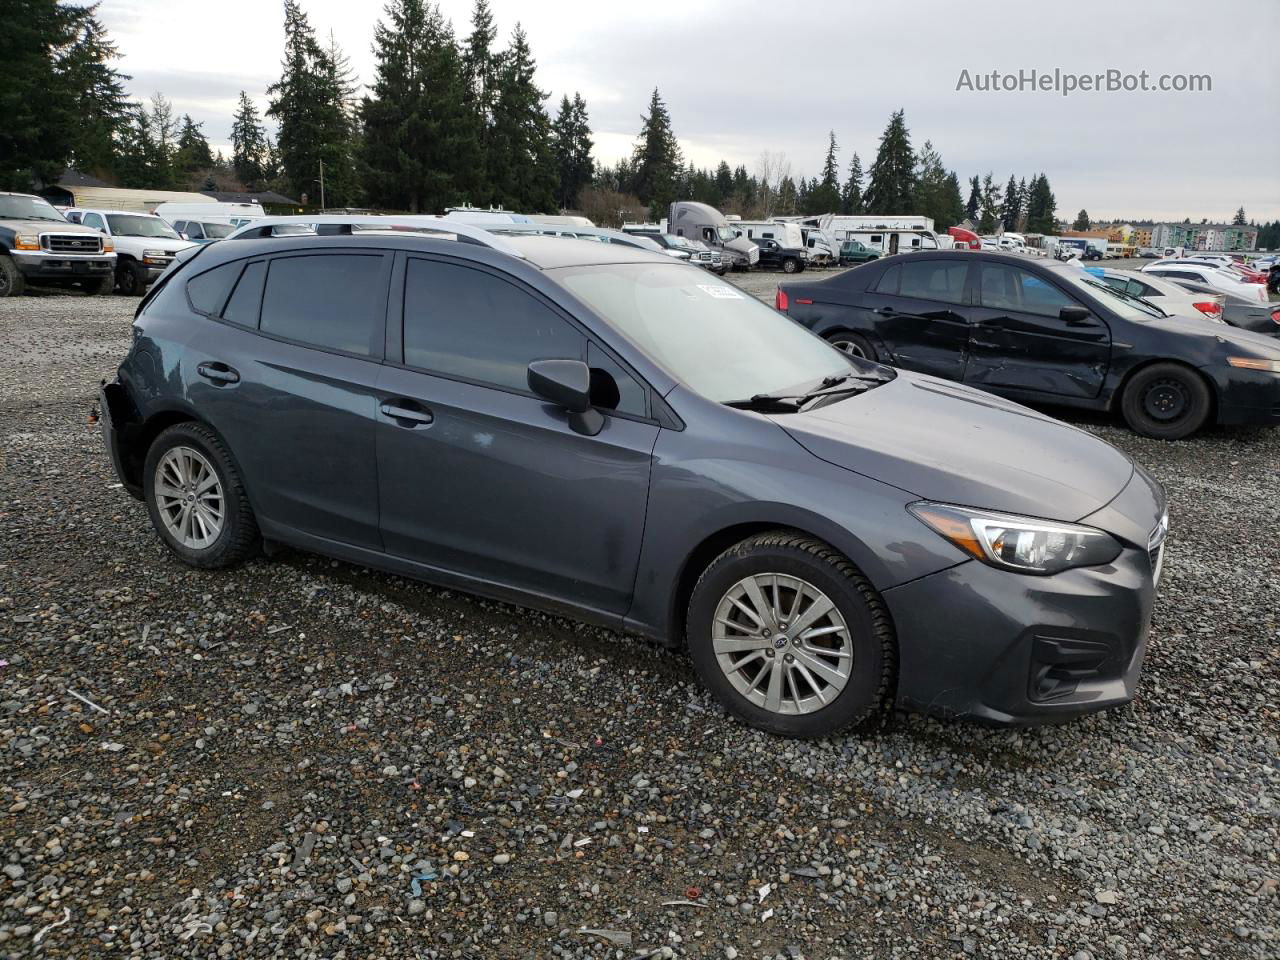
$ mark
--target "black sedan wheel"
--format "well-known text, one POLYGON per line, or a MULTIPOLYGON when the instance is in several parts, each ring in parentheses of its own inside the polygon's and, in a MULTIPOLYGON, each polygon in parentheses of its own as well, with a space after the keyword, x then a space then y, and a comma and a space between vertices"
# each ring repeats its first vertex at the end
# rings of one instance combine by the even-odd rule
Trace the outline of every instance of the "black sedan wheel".
POLYGON ((871 585, 848 560, 827 545, 794 532, 780 530, 752 537, 727 550, 708 567, 695 586, 687 618, 690 656, 702 681, 730 711, 757 728, 793 737, 827 736, 879 713, 888 696, 896 663, 896 643, 886 608, 871 585))
POLYGON ((1136 433, 1157 439, 1176 440, 1189 436, 1201 428, 1208 419, 1212 406, 1212 399, 1209 388, 1202 378, 1193 371, 1175 363, 1157 363, 1145 368, 1135 375, 1125 388, 1121 406, 1125 420, 1136 433))
POLYGON ((866 338, 858 334, 845 331, 839 331, 827 335, 826 340, 838 349, 852 356, 872 362, 878 362, 878 355, 875 349, 866 338))

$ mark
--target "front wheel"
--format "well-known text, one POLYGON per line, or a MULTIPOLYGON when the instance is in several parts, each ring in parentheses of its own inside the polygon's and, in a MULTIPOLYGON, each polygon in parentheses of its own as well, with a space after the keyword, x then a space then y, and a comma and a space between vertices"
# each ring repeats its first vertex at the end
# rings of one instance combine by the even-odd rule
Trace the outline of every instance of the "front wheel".
POLYGON ((826 544, 794 532, 780 530, 751 537, 723 553, 703 573, 694 590, 687 619, 690 656, 701 679, 727 709, 751 725, 770 732, 796 737, 824 737, 878 714, 890 693, 896 662, 896 643, 887 610, 873 587, 849 561, 826 544))
POLYGON ((170 426, 159 435, 148 450, 143 473, 144 497, 154 528, 171 551, 188 564, 202 569, 232 566, 253 554, 259 544, 259 531, 242 481, 223 442, 207 427, 192 421, 170 426))
POLYGON ((1156 363, 1141 370, 1126 384, 1121 403, 1121 411, 1130 428, 1141 435, 1157 439, 1178 440, 1193 434, 1207 422, 1212 406, 1212 398, 1209 387, 1201 377, 1192 370, 1175 363, 1156 363))
POLYGON ((25 277, 8 256, 0 255, 0 298, 20 296, 25 292, 25 277))
POLYGON ((146 288, 146 274, 144 268, 132 261, 123 261, 117 266, 115 281, 120 293, 126 296, 142 296, 146 288))

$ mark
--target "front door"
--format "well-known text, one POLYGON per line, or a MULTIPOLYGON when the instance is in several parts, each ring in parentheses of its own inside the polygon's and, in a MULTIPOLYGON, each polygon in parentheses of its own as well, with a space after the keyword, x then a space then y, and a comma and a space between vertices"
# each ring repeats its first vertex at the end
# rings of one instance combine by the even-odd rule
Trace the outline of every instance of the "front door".
POLYGON ((1110 330, 1104 321, 1093 314, 1082 320, 1063 320, 1060 315, 1062 308, 1084 306, 1050 280, 1017 266, 994 263, 975 264, 977 272, 968 364, 964 379, 974 386, 1032 392, 1072 398, 1090 398, 1098 396, 1108 371, 1111 346, 1110 330))
POLYGON ((955 380, 963 379, 968 349, 969 333, 966 299, 966 276, 971 264, 965 259, 930 259, 914 254, 887 268, 867 296, 868 306, 873 310, 875 332, 891 353, 890 361, 901 368, 955 380))
POLYGON ((380 385, 377 455, 383 541, 389 553, 456 573, 621 616, 629 606, 643 532, 653 450, 660 428, 647 417, 647 390, 572 321, 535 292, 482 267, 438 258, 407 256, 402 260, 403 290, 402 316, 402 340, 387 352, 402 350, 403 365, 386 365, 380 385), (571 430, 565 411, 530 394, 527 384, 527 364, 537 359, 584 359, 593 367, 593 386, 607 423, 596 437, 571 430))

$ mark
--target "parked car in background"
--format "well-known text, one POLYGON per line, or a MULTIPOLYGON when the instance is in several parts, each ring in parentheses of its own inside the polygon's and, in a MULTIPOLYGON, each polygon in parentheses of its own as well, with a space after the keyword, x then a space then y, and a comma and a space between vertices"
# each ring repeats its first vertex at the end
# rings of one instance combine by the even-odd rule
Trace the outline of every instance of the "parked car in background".
POLYGON ((869 248, 858 239, 845 240, 841 245, 839 261, 843 265, 862 263, 880 258, 880 252, 869 248))
POLYGON ((173 224, 174 229, 184 238, 194 243, 203 244, 226 238, 236 230, 237 226, 229 221, 182 219, 178 219, 173 224))
POLYGON ((44 199, 33 195, 0 192, 0 297, 20 296, 28 285, 77 286, 92 294, 104 295, 113 292, 116 258, 112 240, 92 229, 69 221, 44 199))
POLYGON ((1160 278, 1168 282, 1172 282, 1194 294, 1215 294, 1223 298, 1223 319, 1229 325, 1280 338, 1280 303, 1259 301, 1236 294, 1218 291, 1206 284, 1180 278, 1174 279, 1160 278))
POLYGON ((74 208, 67 213, 69 219, 101 232, 113 240, 116 252, 115 289, 126 296, 142 296, 150 283, 157 279, 178 252, 193 245, 163 219, 153 215, 123 212, 114 210, 74 208))
POLYGON ((775 239, 759 237, 751 240, 760 249, 758 266, 778 268, 789 274, 801 272, 805 269, 807 263, 806 252, 803 247, 792 247, 784 246, 775 239))
POLYGON ((200 222, 226 222, 238 227, 250 221, 264 217, 265 213, 259 203, 219 202, 212 201, 208 203, 190 203, 168 202, 158 204, 152 212, 175 226, 177 220, 194 220, 200 222))
POLYGON ((1182 279, 1204 284, 1219 292, 1230 293, 1255 302, 1267 302, 1266 285, 1249 282, 1237 274, 1211 264, 1191 263, 1178 260, 1161 260, 1142 266, 1142 272, 1176 281, 1182 279))
POLYGON ((1226 322, 1223 316, 1223 305, 1227 295, 1219 293, 1195 293, 1173 282, 1149 273, 1111 268, 1102 268, 1097 272, 1107 284, 1124 294, 1143 299, 1171 315, 1179 315, 1216 322, 1226 322))
POLYGON ((1132 298, 1122 298, 1103 281, 1074 266, 1007 254, 972 254, 942 251, 881 260, 821 281, 783 283, 778 286, 777 306, 799 323, 855 355, 974 386, 1016 400, 1120 413, 1135 432, 1161 439, 1181 439, 1210 422, 1280 424, 1280 344, 1270 338, 1216 324, 1191 324, 1132 298))
POLYGON ((198 568, 229 567, 265 544, 284 544, 649 636, 688 653, 703 683, 740 719, 788 736, 825 736, 893 706, 1014 724, 1058 720, 1123 704, 1136 694, 1169 521, 1162 487, 1124 454, 1094 436, 985 393, 843 355, 749 295, 662 256, 613 245, 538 236, 500 237, 455 221, 403 217, 400 230, 372 220, 325 220, 348 235, 275 236, 270 222, 181 258, 139 306, 129 353, 101 395, 105 444, 124 489, 145 503, 158 537, 179 560, 198 568))

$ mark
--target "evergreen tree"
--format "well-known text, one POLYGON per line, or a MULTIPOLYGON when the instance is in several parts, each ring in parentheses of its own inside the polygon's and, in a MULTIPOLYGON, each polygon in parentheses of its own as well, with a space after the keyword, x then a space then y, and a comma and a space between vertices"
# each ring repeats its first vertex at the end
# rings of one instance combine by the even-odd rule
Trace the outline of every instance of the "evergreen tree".
POLYGON ((965 205, 965 218, 972 223, 976 224, 979 218, 982 195, 980 180, 979 176, 975 175, 969 180, 970 188, 968 199, 965 205))
POLYGON ((207 139, 202 132, 202 124, 195 123, 189 115, 183 114, 177 136, 175 166, 180 173, 189 174, 199 171, 209 171, 214 165, 214 157, 207 139))
POLYGON ((716 168, 715 180, 718 202, 724 202, 732 196, 734 191, 734 179, 732 170, 726 161, 722 160, 716 168))
POLYGON ((1247 223, 1245 211, 1242 205, 1238 209, 1232 221, 1233 225, 1241 226, 1247 223))
POLYGON ((830 130, 828 148, 824 161, 821 180, 812 184, 805 199, 803 208, 807 213, 820 214, 837 212, 843 206, 839 178, 839 172, 836 156, 838 149, 834 132, 830 130))
POLYGON ((1020 219, 1023 200, 1017 183, 1012 173, 1005 189, 1004 199, 1001 211, 1000 218, 1005 231, 1016 231, 1020 219))
POLYGON ((129 122, 130 110, 123 83, 129 79, 112 68, 108 63, 118 58, 118 52, 96 15, 97 4, 85 7, 61 6, 72 20, 72 38, 59 64, 59 71, 71 103, 71 114, 74 118, 71 136, 69 163, 81 171, 100 176, 111 176, 114 172, 117 153, 129 122))
POLYGON ((871 168, 866 193, 866 210, 873 214, 905 214, 913 212, 912 203, 915 187, 914 159, 904 115, 901 109, 894 113, 881 138, 877 156, 871 168))
POLYGON ((642 126, 634 152, 635 176, 635 192, 650 208, 651 214, 655 219, 663 216, 666 208, 675 198, 677 174, 682 165, 678 143, 673 132, 669 114, 656 86, 651 97, 648 113, 642 119, 642 126))
POLYGON ((150 142, 149 168, 150 182, 144 185, 159 189, 172 189, 178 185, 176 162, 177 147, 176 138, 177 131, 170 102, 158 91, 152 98, 149 116, 150 142))
POLYGON ((494 102, 494 118, 488 154, 491 166, 488 172, 495 201, 507 208, 523 212, 538 212, 556 209, 555 195, 558 182, 550 120, 542 105, 547 96, 534 82, 536 66, 523 29, 517 23, 510 45, 501 58, 494 102))
POLYGON ((794 215, 797 211, 798 189, 791 176, 784 176, 779 183, 777 191, 776 215, 787 216, 794 215))
POLYGON ((1090 229, 1090 219, 1086 209, 1081 209, 1076 216, 1071 229, 1078 231, 1086 231, 1090 229))
POLYGON ((1018 231, 1026 230, 1027 209, 1029 201, 1029 192, 1025 176, 1019 180, 1017 190, 1019 201, 1019 217, 1014 229, 1018 231))
POLYGON ((366 187, 370 200, 377 205, 416 213, 438 212, 459 201, 479 153, 478 118, 465 100, 466 79, 461 55, 450 26, 436 6, 424 0, 391 0, 385 9, 386 20, 375 25, 375 77, 370 96, 364 98, 361 109, 366 187))
POLYGON ((579 192, 592 181, 593 167, 591 152, 593 146, 585 102, 576 92, 571 102, 567 95, 562 98, 559 112, 553 126, 553 137, 558 175, 557 204, 562 209, 574 208, 579 192))
POLYGON ((843 188, 841 198, 841 212, 846 215, 855 215, 863 213, 863 173, 860 158, 855 151, 850 163, 848 177, 843 188))
POLYGON ((930 141, 926 141, 921 150, 916 165, 914 209, 917 213, 931 217, 935 222, 935 227, 941 229, 949 214, 947 191, 947 172, 943 165, 941 157, 930 141))
POLYGON ((357 187, 354 160, 354 124, 351 110, 354 85, 348 62, 331 38, 329 49, 322 48, 297 0, 284 0, 285 49, 280 80, 268 89, 271 100, 267 113, 279 122, 278 147, 286 188, 299 196, 307 194, 313 203, 321 199, 320 179, 323 172, 325 203, 340 207, 354 201, 357 187))
POLYGON ((476 164, 466 184, 469 202, 478 206, 491 204, 493 198, 489 172, 489 156, 501 58, 494 48, 497 32, 488 0, 476 0, 472 17, 472 30, 466 39, 463 49, 463 61, 466 89, 466 101, 475 119, 479 151, 476 164))
POLYGON ((235 178, 250 190, 259 190, 267 179, 268 149, 267 139, 255 105, 245 91, 241 91, 231 130, 232 166, 235 178))
POLYGON ((980 233, 986 234, 995 232, 999 221, 999 213, 1001 206, 1001 192, 999 187, 994 183, 993 173, 989 172, 983 177, 978 229, 980 233))
POLYGON ((1033 178, 1029 187, 1026 229, 1028 233, 1053 235, 1056 231, 1056 203, 1047 177, 1042 172, 1033 178))
POLYGON ((944 230, 948 227, 959 225, 965 218, 965 207, 958 178, 954 172, 949 172, 944 183, 939 209, 942 214, 940 218, 935 216, 935 229, 944 230))

